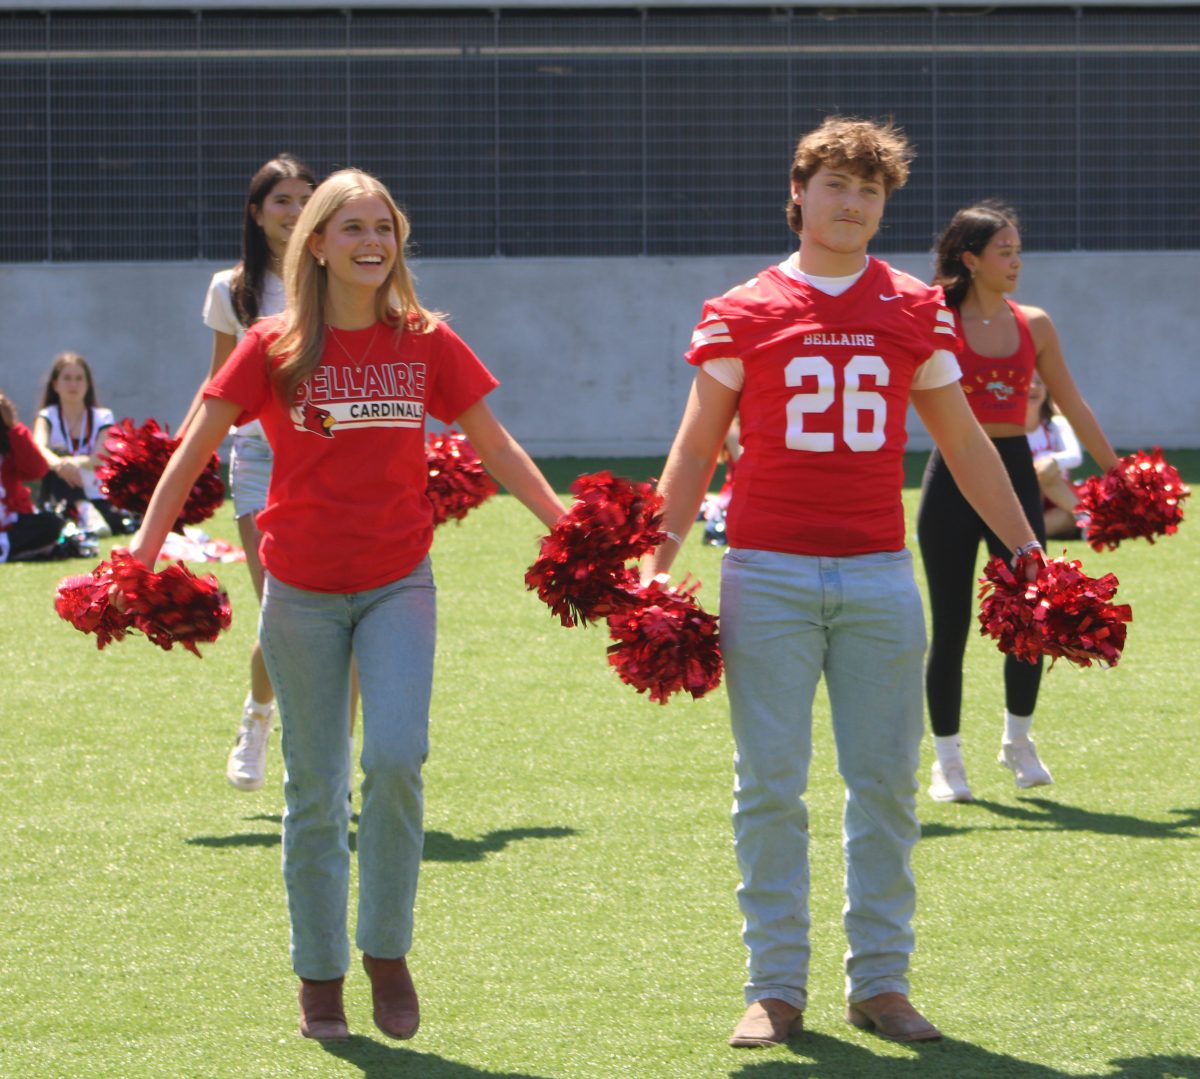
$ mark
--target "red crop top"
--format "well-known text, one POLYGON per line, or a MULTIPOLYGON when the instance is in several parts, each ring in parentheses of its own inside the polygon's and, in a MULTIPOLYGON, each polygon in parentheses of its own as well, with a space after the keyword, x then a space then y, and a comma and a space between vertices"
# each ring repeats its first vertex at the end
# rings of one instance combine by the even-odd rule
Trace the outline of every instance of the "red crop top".
POLYGON ((1015 318, 1019 334, 1019 344, 1016 352, 1006 357, 989 357, 978 354, 968 344, 960 322, 959 331, 960 350, 957 355, 962 374, 961 384, 970 408, 980 423, 1012 423, 1024 427, 1029 386, 1036 367, 1037 353, 1025 316, 1018 305, 1010 300, 1006 300, 1015 318))

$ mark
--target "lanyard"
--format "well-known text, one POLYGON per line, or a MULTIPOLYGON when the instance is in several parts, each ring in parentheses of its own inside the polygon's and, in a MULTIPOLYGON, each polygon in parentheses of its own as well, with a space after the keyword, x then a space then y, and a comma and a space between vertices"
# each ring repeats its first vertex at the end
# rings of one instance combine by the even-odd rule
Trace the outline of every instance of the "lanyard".
POLYGON ((86 455, 86 449, 91 440, 92 412, 90 408, 86 409, 84 420, 81 424, 81 432, 77 442, 72 436, 63 410, 59 406, 58 413, 60 429, 64 437, 64 441, 68 448, 68 456, 86 455))

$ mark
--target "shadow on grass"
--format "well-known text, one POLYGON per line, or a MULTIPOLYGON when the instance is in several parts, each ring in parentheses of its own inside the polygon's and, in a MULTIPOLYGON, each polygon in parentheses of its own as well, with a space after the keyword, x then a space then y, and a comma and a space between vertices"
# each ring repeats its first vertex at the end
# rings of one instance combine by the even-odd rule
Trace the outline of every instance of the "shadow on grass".
MULTIPOLYGON (((535 839, 562 838, 578 834, 574 828, 562 826, 496 829, 479 838, 459 838, 447 832, 432 830, 426 832, 423 860, 446 862, 477 862, 517 841, 535 839)), ((277 830, 270 832, 251 832, 220 836, 196 836, 186 839, 187 845, 214 848, 270 847, 281 843, 281 833, 277 830)), ((252 821, 266 821, 281 827, 281 817, 277 815, 256 815, 245 819, 252 821)), ((352 830, 349 837, 351 851, 356 850, 356 832, 352 830)))
POLYGON ((454 862, 481 861, 489 854, 501 851, 511 843, 518 840, 569 837, 577 834, 575 829, 563 826, 496 829, 477 839, 467 839, 456 837, 449 833, 433 830, 425 833, 424 860, 454 862))
MULTIPOLYGON (((1131 838, 1162 839, 1200 839, 1200 835, 1192 831, 1200 828, 1200 808, 1170 810, 1178 819, 1170 821, 1154 821, 1123 814, 1108 813, 1052 801, 1042 797, 1025 797, 1016 805, 977 799, 963 810, 968 813, 977 808, 1013 822, 1011 830, 1038 830, 1085 831, 1101 835, 1116 835, 1131 838)), ((1003 830, 987 824, 967 824, 932 822, 922 825, 922 838, 940 838, 981 830, 1003 830)))
POLYGON ((867 1079, 880 1076, 889 1079, 1200 1079, 1200 1057, 1158 1055, 1110 1060, 1109 1069, 1084 1075, 990 1051, 967 1042, 947 1038, 939 1042, 915 1044, 904 1048, 912 1055, 901 1058, 877 1055, 868 1047, 816 1032, 807 1032, 786 1047, 793 1055, 791 1059, 754 1060, 728 1072, 730 1079, 867 1079))
POLYGON ((365 1079, 474 1079, 550 1079, 530 1072, 507 1072, 485 1071, 468 1065, 446 1060, 435 1055, 379 1042, 367 1037, 352 1035, 348 1041, 341 1043, 322 1043, 322 1048, 328 1053, 360 1068, 365 1079))

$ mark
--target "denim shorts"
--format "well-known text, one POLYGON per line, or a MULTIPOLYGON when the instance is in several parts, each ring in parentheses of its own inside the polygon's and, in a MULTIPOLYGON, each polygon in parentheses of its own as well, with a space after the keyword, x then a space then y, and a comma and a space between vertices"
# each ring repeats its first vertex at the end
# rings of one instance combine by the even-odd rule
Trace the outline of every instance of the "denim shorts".
POLYGON ((234 433, 230 462, 230 482, 236 518, 259 513, 266 506, 273 456, 270 444, 263 438, 234 433))

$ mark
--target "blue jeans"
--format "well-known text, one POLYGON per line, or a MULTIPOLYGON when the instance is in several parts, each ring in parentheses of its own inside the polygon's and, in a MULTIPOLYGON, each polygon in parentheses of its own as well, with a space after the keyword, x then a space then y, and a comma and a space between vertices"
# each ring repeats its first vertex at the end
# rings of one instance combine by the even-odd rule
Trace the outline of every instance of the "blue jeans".
POLYGON ((291 959, 298 976, 321 980, 344 976, 349 966, 347 919, 351 763, 347 737, 351 655, 357 660, 363 713, 362 800, 357 836, 359 875, 357 947, 378 958, 398 958, 411 947, 414 902, 423 844, 423 794, 421 770, 428 751, 428 723, 435 641, 436 593, 428 557, 405 578, 360 593, 330 594, 300 590, 266 575, 260 626, 262 650, 280 709, 286 767, 283 866, 291 924, 291 959))
POLYGON ((906 992, 915 897, 910 855, 920 832, 916 814, 916 774, 923 723, 922 665, 925 637, 923 613, 907 550, 841 558, 814 557, 731 548, 724 557, 721 592, 721 640, 736 750, 733 820, 736 852, 743 879, 738 892, 749 956, 746 1001, 775 998, 806 1007, 809 946, 808 814, 804 801, 812 749, 812 700, 823 673, 829 694, 839 770, 847 789, 842 829, 846 867, 844 925, 849 943, 846 965, 848 999, 855 1002, 885 991, 906 992))

